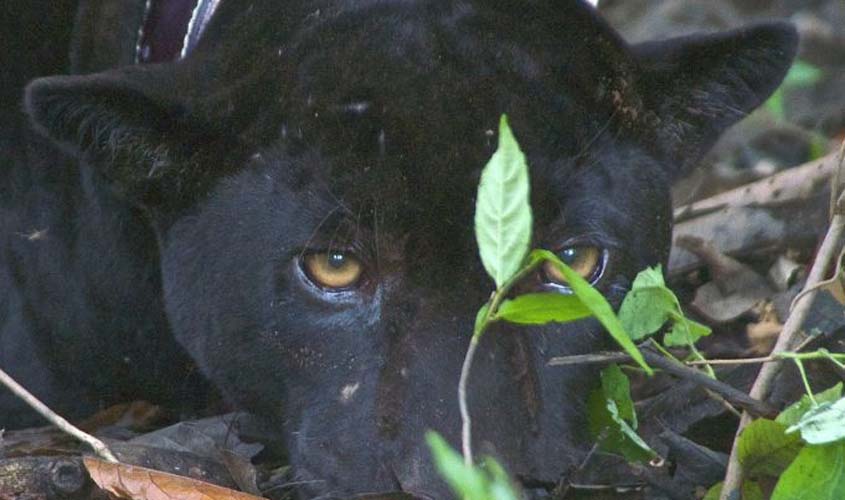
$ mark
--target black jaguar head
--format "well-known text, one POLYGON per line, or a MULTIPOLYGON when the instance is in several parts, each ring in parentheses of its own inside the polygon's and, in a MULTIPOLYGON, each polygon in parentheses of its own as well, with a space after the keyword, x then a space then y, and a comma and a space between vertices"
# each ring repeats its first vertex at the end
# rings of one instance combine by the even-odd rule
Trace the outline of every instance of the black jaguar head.
MULTIPOLYGON (((111 181, 118 192, 146 208, 159 237, 165 301, 173 332, 203 370, 234 402, 270 420, 282 430, 304 499, 398 490, 434 499, 451 497, 433 470, 423 433, 432 428, 457 445, 461 431, 456 386, 476 312, 494 287, 480 263, 471 226, 479 172, 495 149, 498 118, 505 112, 530 164, 534 245, 557 253, 617 305, 638 270, 667 260, 671 229, 669 183, 680 170, 696 161, 722 131, 761 103, 778 85, 793 57, 797 37, 790 26, 770 23, 728 33, 628 46, 582 2, 447 0, 325 0, 317 2, 223 2, 199 46, 186 60, 94 75, 40 79, 29 87, 27 105, 34 123, 111 181)), ((468 387, 476 450, 499 457, 511 474, 537 484, 552 483, 589 449, 583 406, 595 374, 591 368, 547 368, 548 358, 603 349, 608 342, 596 321, 530 328, 496 324, 482 340, 468 387)), ((540 270, 520 283, 520 291, 570 292, 556 272, 540 270)))

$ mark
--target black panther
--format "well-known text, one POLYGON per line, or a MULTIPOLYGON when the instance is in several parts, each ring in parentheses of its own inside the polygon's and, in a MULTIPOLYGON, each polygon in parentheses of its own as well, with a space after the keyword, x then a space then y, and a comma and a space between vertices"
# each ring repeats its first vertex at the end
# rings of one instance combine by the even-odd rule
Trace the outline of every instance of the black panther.
MULTIPOLYGON (((422 498, 452 498, 435 473, 422 436, 435 429, 457 446, 460 428, 456 388, 476 311, 494 287, 479 261, 471 224, 479 172, 494 151, 498 118, 506 113, 530 164, 534 245, 557 253, 617 305, 638 270, 667 260, 671 229, 669 183, 704 154, 721 132, 761 104, 780 83, 796 51, 794 28, 778 21, 729 32, 628 45, 586 3, 576 0, 227 0, 201 3, 207 15, 198 23, 180 1, 167 16, 164 1, 154 2, 155 16, 139 1, 53 2, 63 15, 41 40, 70 54, 47 61, 23 52, 9 67, 20 75, 5 84, 3 155, 0 208, 0 333, 2 366, 59 411, 75 418, 111 401, 141 397, 172 403, 203 402, 209 380, 229 401, 270 421, 281 433, 303 498, 345 497, 366 492, 404 491, 422 498), (67 73, 35 79, 23 87, 23 81, 50 71, 67 73)), ((552 484, 589 450, 583 405, 596 373, 587 367, 546 368, 548 358, 608 348, 607 336, 593 319, 531 328, 497 324, 482 339, 469 387, 475 449, 498 457, 512 474, 530 484, 552 484)), ((571 292, 554 270, 541 270, 521 282, 519 291, 571 292)), ((5 426, 30 425, 34 417, 3 392, 5 426)))

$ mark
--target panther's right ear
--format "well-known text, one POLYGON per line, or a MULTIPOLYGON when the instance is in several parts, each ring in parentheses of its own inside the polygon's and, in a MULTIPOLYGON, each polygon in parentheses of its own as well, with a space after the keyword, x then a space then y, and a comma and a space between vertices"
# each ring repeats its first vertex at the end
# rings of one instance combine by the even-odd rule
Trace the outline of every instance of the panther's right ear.
POLYGON ((90 163, 120 191, 142 203, 154 205, 163 202, 178 202, 190 193, 195 193, 220 160, 219 151, 227 146, 220 141, 221 135, 199 122, 178 99, 173 74, 160 68, 133 67, 89 76, 62 76, 37 79, 28 85, 25 95, 26 110, 35 128, 58 143, 65 151, 90 163), (198 168, 211 157, 217 162, 198 168))
POLYGON ((713 144, 722 132, 762 104, 775 90, 788 72, 796 53, 798 38, 796 30, 791 24, 782 22, 768 22, 717 34, 697 34, 659 41, 642 43, 632 47, 641 71, 638 85, 646 105, 656 119, 656 133, 650 142, 659 147, 661 155, 676 167, 674 173, 679 173, 695 163, 713 144))

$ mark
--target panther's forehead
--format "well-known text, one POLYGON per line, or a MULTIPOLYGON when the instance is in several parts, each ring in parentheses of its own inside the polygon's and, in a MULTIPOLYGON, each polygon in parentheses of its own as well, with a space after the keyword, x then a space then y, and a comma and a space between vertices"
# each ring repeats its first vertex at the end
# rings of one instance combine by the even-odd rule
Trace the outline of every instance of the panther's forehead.
MULTIPOLYGON (((245 73, 260 72, 266 88, 242 99, 245 103, 263 94, 262 108, 276 108, 290 131, 308 127, 308 122, 336 120, 341 127, 357 114, 380 120, 376 134, 383 128, 390 146, 400 137, 417 146, 427 137, 446 138, 450 141, 484 142, 487 130, 495 130, 500 115, 507 112, 534 144, 524 146, 560 157, 577 151, 594 136, 621 105, 628 104, 622 82, 633 92, 633 72, 627 50, 610 30, 602 30, 590 7, 575 3, 558 12, 531 2, 520 8, 504 1, 500 9, 480 9, 472 2, 410 2, 335 2, 332 8, 287 14, 292 17, 305 14, 305 20, 290 33, 272 35, 279 40, 260 49, 246 45, 226 51, 216 65, 230 69, 232 77, 244 80, 245 73), (522 9, 519 27, 512 24, 514 11, 522 9)), ((246 28, 272 33, 276 14, 262 3, 243 21, 246 28)))

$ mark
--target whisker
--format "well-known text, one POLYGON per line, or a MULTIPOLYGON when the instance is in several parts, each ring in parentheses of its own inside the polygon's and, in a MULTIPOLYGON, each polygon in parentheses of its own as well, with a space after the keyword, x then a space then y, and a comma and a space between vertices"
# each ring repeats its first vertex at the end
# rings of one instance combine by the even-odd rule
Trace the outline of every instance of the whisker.
POLYGON ((380 246, 379 221, 378 204, 376 203, 373 207, 373 225, 375 252, 375 257, 376 269, 380 269, 380 246))
POLYGON ((340 206, 336 206, 327 212, 327 213, 320 221, 316 226, 307 240, 300 253, 298 258, 302 259, 304 256, 304 254, 311 245, 316 237, 317 234, 321 228, 329 219, 333 214, 341 208, 340 206))

